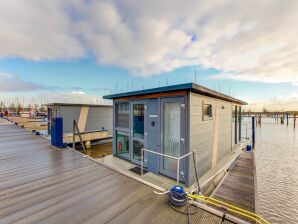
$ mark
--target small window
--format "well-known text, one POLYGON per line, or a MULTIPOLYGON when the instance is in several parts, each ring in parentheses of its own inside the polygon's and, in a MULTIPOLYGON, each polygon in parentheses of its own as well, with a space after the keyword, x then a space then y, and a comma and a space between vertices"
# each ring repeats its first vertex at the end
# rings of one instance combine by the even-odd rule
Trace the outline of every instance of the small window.
POLYGON ((129 103, 127 102, 122 102, 120 103, 116 103, 116 127, 125 128, 129 128, 129 103))
POLYGON ((204 104, 203 111, 203 118, 204 120, 208 120, 212 119, 212 105, 210 104, 204 104))

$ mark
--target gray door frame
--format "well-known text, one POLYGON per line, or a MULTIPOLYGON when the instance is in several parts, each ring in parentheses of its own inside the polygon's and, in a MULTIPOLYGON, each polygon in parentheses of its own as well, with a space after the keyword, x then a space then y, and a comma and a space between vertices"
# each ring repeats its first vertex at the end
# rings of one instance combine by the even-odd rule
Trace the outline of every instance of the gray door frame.
MULTIPOLYGON (((135 140, 143 142, 144 148, 146 148, 147 140, 147 100, 133 100, 135 101, 131 101, 130 112, 130 161, 136 164, 140 165, 141 163, 141 161, 133 158, 133 141, 135 140), (133 106, 136 104, 144 104, 144 139, 133 137, 133 106)), ((147 166, 146 160, 146 156, 145 158, 146 153, 144 153, 144 166, 147 166)))
MULTIPOLYGON (((164 153, 164 103, 169 103, 180 102, 180 152, 180 156, 184 155, 186 150, 186 130, 187 126, 186 117, 187 116, 186 111, 186 99, 183 95, 178 97, 173 97, 161 98, 160 103, 160 130, 161 134, 160 141, 160 153, 164 153), (184 139, 184 142, 181 140, 184 139)), ((164 161, 163 157, 160 157, 159 162, 160 166, 160 170, 159 172, 164 175, 172 178, 176 178, 176 173, 173 173, 163 168, 164 162, 164 161)), ((185 160, 181 160, 180 163, 180 181, 186 181, 186 179, 185 172, 186 174, 185 165, 185 160), (181 175, 182 171, 184 175, 181 175)))

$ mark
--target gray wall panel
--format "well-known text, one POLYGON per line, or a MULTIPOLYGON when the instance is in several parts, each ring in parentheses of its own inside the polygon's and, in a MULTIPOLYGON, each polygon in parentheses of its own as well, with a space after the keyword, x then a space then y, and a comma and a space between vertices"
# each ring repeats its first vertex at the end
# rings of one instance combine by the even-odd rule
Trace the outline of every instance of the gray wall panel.
POLYGON ((88 115, 85 128, 85 131, 100 130, 104 129, 105 130, 109 130, 111 135, 112 131, 112 124, 113 108, 111 107, 89 107, 88 115))
POLYGON ((77 106, 60 106, 59 112, 58 116, 63 117, 63 129, 64 133, 74 132, 73 131, 73 120, 75 120, 78 122, 81 110, 81 107, 77 106))

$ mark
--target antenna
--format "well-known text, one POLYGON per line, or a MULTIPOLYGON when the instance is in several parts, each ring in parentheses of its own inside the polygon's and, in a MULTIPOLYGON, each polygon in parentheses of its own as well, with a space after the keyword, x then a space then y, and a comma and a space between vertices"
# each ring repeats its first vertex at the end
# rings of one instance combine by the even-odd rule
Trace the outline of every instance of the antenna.
POLYGON ((197 83, 197 77, 196 68, 195 71, 195 83, 197 83))

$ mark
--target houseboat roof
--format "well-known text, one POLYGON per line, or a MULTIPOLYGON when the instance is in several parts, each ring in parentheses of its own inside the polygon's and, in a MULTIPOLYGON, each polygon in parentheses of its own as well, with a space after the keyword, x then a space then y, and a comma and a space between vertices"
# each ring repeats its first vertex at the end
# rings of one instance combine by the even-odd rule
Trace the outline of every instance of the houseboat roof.
POLYGON ((43 106, 51 107, 54 106, 73 106, 84 107, 82 106, 89 107, 112 107, 112 105, 102 104, 83 104, 67 103, 49 103, 47 104, 43 104, 43 106))
POLYGON ((103 96, 104 99, 114 99, 126 97, 130 97, 144 95, 169 92, 178 91, 184 90, 189 91, 203 95, 212 97, 239 104, 243 105, 247 105, 247 103, 243 101, 230 96, 224 94, 205 87, 194 83, 186 83, 184 84, 180 84, 174 85, 155 88, 141 90, 115 94, 103 96))

